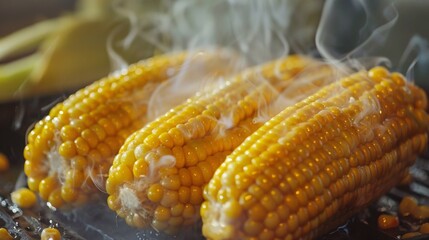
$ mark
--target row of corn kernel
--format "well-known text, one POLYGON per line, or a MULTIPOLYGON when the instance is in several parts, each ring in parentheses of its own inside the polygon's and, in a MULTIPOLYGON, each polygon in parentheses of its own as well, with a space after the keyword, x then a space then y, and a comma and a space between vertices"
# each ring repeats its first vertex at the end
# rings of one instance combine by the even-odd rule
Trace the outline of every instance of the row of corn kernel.
MULTIPOLYGON (((353 101, 335 100, 335 97, 319 100, 320 109, 317 105, 309 107, 314 111, 301 107, 291 116, 286 109, 260 128, 229 156, 227 160, 220 166, 205 190, 206 202, 202 205, 203 234, 211 239, 312 239, 333 228, 394 186, 406 172, 406 168, 412 164, 417 154, 423 151, 427 142, 427 116, 424 112, 424 107, 418 102, 419 96, 413 97, 408 94, 403 77, 388 72, 380 67, 370 71, 354 75, 350 78, 359 78, 361 83, 369 82, 368 88, 363 84, 354 86, 348 84, 346 78, 335 84, 343 84, 339 94, 356 94, 353 101), (315 147, 309 147, 313 142, 315 147)), ((322 88, 319 93, 327 90, 322 88)))
MULTIPOLYGON (((238 147, 243 140, 257 129, 263 123, 253 120, 260 114, 269 108, 283 90, 295 82, 294 76, 303 71, 315 61, 298 56, 290 56, 261 66, 249 69, 233 78, 225 87, 211 93, 201 95, 190 100, 149 124, 129 137, 114 160, 106 185, 107 191, 110 195, 108 201, 110 208, 114 210, 130 224, 137 227, 142 227, 150 225, 159 230, 164 230, 171 233, 179 230, 181 226, 193 223, 198 219, 198 211, 203 199, 202 190, 205 184, 210 180, 217 168, 231 151, 238 147), (129 203, 132 196, 139 201, 129 203)), ((332 77, 331 69, 318 66, 312 72, 321 71, 325 73, 314 79, 317 85, 332 77)), ((312 88, 301 94, 310 94, 312 88)), ((275 113, 267 113, 268 118, 275 113)))
POLYGON ((165 81, 179 74, 182 68, 192 69, 195 64, 201 74, 193 76, 203 78, 213 75, 226 75, 234 71, 234 63, 236 56, 226 51, 209 51, 184 52, 157 56, 132 65, 127 70, 100 80, 78 91, 63 102, 56 105, 44 119, 38 122, 28 136, 28 142, 24 152, 25 161, 24 170, 28 178, 28 185, 31 190, 38 192, 43 200, 48 201, 55 207, 59 207, 65 204, 80 204, 98 195, 100 189, 104 189, 104 183, 113 159, 126 138, 134 131, 143 126, 146 120, 147 106, 149 96, 147 88, 165 81))

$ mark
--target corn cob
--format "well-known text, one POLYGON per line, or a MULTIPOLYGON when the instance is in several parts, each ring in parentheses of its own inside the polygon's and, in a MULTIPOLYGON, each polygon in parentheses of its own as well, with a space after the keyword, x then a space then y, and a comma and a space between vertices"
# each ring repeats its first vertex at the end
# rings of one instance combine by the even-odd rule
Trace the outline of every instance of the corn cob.
POLYGON ((114 74, 98 81, 78 91, 63 102, 52 108, 48 116, 38 122, 29 134, 27 139, 28 143, 24 150, 25 163, 24 170, 28 178, 28 185, 30 189, 39 193, 42 199, 48 201, 53 207, 59 207, 67 203, 75 203, 80 204, 97 195, 97 187, 103 190, 106 177, 114 157, 126 138, 134 131, 142 127, 146 120, 147 107, 151 91, 160 84, 184 71, 196 71, 191 68, 198 68, 193 77, 210 77, 206 74, 227 74, 233 71, 234 61, 239 59, 230 52, 223 51, 206 51, 184 52, 157 56, 132 65, 126 70, 118 74, 114 74))
POLYGON ((359 72, 323 88, 315 94, 282 112, 267 122, 237 148, 218 169, 204 190, 205 201, 200 208, 203 221, 203 235, 210 239, 313 239, 337 226, 397 184, 407 172, 407 168, 413 164, 417 154, 422 153, 427 143, 428 117, 424 110, 426 106, 426 100, 423 91, 405 82, 404 77, 398 73, 391 73, 381 67, 376 67, 368 71, 359 72), (338 92, 331 97, 320 98, 333 86, 337 86, 338 92))
POLYGON ((224 160, 241 142, 261 125, 263 120, 255 121, 258 116, 265 114, 268 118, 274 115, 276 110, 270 107, 279 97, 279 92, 293 85, 291 80, 306 67, 317 65, 309 72, 324 72, 312 81, 313 85, 294 88, 298 95, 305 95, 331 79, 332 69, 328 66, 320 66, 313 60, 297 56, 292 56, 250 69, 226 82, 225 86, 208 93, 200 93, 134 133, 128 138, 115 159, 106 182, 106 189, 109 195, 108 202, 109 207, 117 212, 130 225, 141 228, 150 226, 168 233, 175 233, 181 226, 191 224, 197 220, 199 208, 203 200, 202 191, 204 186, 210 179, 217 168, 224 160))

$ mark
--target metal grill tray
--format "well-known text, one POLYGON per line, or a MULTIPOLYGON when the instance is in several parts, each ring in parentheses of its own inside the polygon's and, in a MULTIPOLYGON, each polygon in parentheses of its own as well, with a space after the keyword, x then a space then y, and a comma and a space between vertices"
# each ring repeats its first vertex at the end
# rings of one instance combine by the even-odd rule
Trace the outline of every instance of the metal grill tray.
MULTIPOLYGON (((81 208, 73 209, 69 211, 54 211, 43 204, 31 210, 23 210, 12 204, 10 200, 1 195, 0 200, 0 227, 6 227, 17 239, 28 240, 38 239, 40 233, 44 227, 54 226, 60 229, 64 239, 101 239, 105 240, 156 239, 204 239, 200 231, 201 227, 200 222, 191 227, 183 229, 178 235, 173 237, 151 230, 138 230, 128 227, 124 221, 108 208, 103 199, 98 203, 89 204, 81 208)), ((408 187, 398 187, 393 189, 375 203, 351 219, 344 225, 339 227, 334 231, 318 239, 321 240, 348 240, 367 239, 394 240, 404 233, 417 230, 417 226, 423 223, 411 218, 400 218, 400 226, 392 230, 380 230, 377 226, 377 218, 380 213, 396 213, 400 200, 405 196, 415 196, 421 204, 429 205, 429 160, 420 158, 411 170, 414 180, 408 187)), ((429 239, 429 235, 422 235, 411 239, 429 239)))

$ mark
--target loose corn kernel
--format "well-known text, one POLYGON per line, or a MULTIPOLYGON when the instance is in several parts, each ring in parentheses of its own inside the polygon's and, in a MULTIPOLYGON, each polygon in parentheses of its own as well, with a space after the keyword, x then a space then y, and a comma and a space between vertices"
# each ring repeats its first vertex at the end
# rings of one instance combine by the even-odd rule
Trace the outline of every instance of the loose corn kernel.
MULTIPOLYGON (((148 100, 153 87, 175 76, 186 66, 187 70, 193 71, 193 66, 198 66, 198 75, 192 75, 196 79, 229 74, 235 70, 235 63, 238 57, 227 51, 213 51, 183 52, 157 56, 132 65, 123 72, 106 77, 78 91, 61 103, 57 104, 46 117, 38 122, 28 136, 28 143, 24 150, 25 164, 24 170, 31 182, 31 189, 40 193, 42 199, 48 201, 53 200, 59 208, 64 203, 73 204, 77 196, 81 196, 81 200, 90 199, 105 187, 105 180, 114 157, 125 140, 131 133, 144 125, 147 118, 148 100), (39 186, 35 186, 35 182, 40 182, 39 186), (58 192, 50 197, 53 191, 58 192), (68 174, 71 170, 75 174, 68 174)), ((144 164, 135 168, 137 174, 145 174, 144 164)), ((5 165, 0 155, 0 170, 5 165)))
POLYGON ((419 231, 420 233, 425 234, 429 234, 429 223, 425 223, 421 225, 419 231))
POLYGON ((10 234, 6 228, 0 228, 0 239, 5 240, 12 240, 14 239, 10 234))
POLYGON ((411 214, 413 217, 421 220, 429 218, 429 206, 424 205, 420 205, 413 209, 413 212, 412 210, 411 214))
POLYGON ((9 159, 4 154, 0 153, 0 172, 3 172, 8 170, 10 166, 9 161, 9 159))
POLYGON ((410 232, 403 234, 401 237, 401 239, 407 239, 415 237, 422 235, 420 232, 410 232))
POLYGON ((386 214, 381 214, 378 218, 378 227, 381 229, 388 229, 395 228, 399 226, 399 220, 397 216, 386 214))
POLYGON ((407 216, 411 214, 413 212, 415 212, 415 210, 418 206, 418 203, 416 198, 409 196, 405 196, 401 201, 398 208, 399 212, 402 216, 407 216))
POLYGON ((23 208, 30 208, 34 206, 37 202, 37 198, 35 193, 32 191, 26 188, 20 188, 11 193, 11 200, 20 207, 23 208))
MULTIPOLYGON (((201 93, 189 99, 128 137, 114 161, 113 166, 129 164, 133 169, 133 181, 129 182, 124 179, 121 174, 117 175, 111 170, 107 181, 122 179, 122 185, 131 185, 133 189, 140 189, 137 197, 142 205, 137 208, 137 215, 147 216, 145 220, 159 230, 173 232, 182 225, 188 225, 194 223, 199 218, 195 215, 203 201, 203 188, 212 177, 218 167, 237 146, 261 125, 266 119, 256 120, 263 113, 268 118, 274 115, 279 109, 271 109, 280 98, 278 94, 293 84, 293 78, 306 67, 315 66, 311 71, 322 73, 309 81, 314 81, 314 85, 303 87, 299 86, 299 94, 308 95, 320 86, 331 80, 333 71, 331 67, 319 64, 314 60, 299 56, 290 56, 264 65, 249 69, 238 75, 227 80, 227 84, 221 88, 201 93), (174 217, 183 217, 184 221, 152 217, 157 209, 168 209, 174 217), (282 70, 276 68, 283 64, 293 64, 291 68, 282 70), (177 209, 173 210, 179 204, 185 207, 179 216, 177 209)), ((125 213, 125 218, 129 219, 136 211, 122 195, 120 190, 121 184, 107 188, 108 195, 121 199, 117 205, 109 204, 117 213, 125 213)), ((225 191, 216 196, 225 202, 225 211, 232 216, 238 215, 241 211, 237 202, 226 203, 231 195, 235 195, 239 192, 229 192, 225 191)), ((272 176, 262 176, 260 180, 262 191, 271 186, 272 176)), ((263 199, 263 206, 273 210, 272 196, 263 199)), ((241 186, 253 184, 243 178, 241 186)), ((236 176, 229 176, 225 181, 229 181, 236 176)), ((297 93, 293 92, 290 97, 294 98, 297 93)), ((269 232, 263 232, 264 236, 268 236, 269 232)))
POLYGON ((58 229, 49 227, 43 229, 41 235, 41 240, 61 240, 61 234, 58 229))
MULTIPOLYGON (((207 185, 204 192, 205 201, 201 212, 203 223, 203 235, 210 239, 255 239, 264 237, 274 233, 274 238, 287 239, 313 239, 333 229, 393 187, 408 173, 408 168, 414 163, 416 156, 424 151, 423 145, 427 144, 428 116, 425 111, 426 105, 416 103, 425 98, 424 94, 417 91, 415 96, 397 97, 407 95, 413 87, 410 83, 398 84, 386 69, 378 67, 367 72, 362 71, 322 88, 315 94, 282 111, 263 125, 230 154, 217 170, 207 185), (237 202, 242 208, 239 214, 231 214, 229 209, 221 207, 232 201, 237 202), (252 183, 246 189, 237 184, 237 175, 240 179, 249 178, 252 183), (271 191, 284 195, 277 202, 271 191), (314 142, 319 143, 311 149, 303 147, 314 142), (314 127, 314 121, 318 122, 323 128, 314 127), (275 149, 272 144, 280 144, 275 149), (245 158, 252 160, 244 163, 245 158), (383 135, 377 129, 383 129, 383 135)), ((421 219, 425 216, 426 208, 405 202, 400 205, 401 214, 411 213, 421 219)), ((379 219, 380 228, 390 228, 398 225, 398 217, 382 215, 379 219)))

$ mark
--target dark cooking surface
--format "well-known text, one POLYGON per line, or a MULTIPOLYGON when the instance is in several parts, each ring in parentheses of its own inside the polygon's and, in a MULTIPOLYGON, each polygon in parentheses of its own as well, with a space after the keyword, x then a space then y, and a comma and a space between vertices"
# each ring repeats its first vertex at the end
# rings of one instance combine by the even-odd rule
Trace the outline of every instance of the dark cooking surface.
MULTIPOLYGON (((22 152, 25 142, 25 135, 28 128, 37 120, 43 117, 55 103, 64 99, 64 96, 47 97, 18 102, 4 103, 0 104, 0 151, 8 155, 12 163, 12 167, 8 172, 0 174, 0 227, 5 227, 19 239, 25 240, 30 239, 39 239, 40 233, 44 227, 55 226, 61 231, 63 239, 105 239, 109 240, 148 239, 172 239, 170 235, 166 236, 151 230, 142 231, 133 229, 127 226, 123 220, 117 217, 106 207, 104 198, 95 204, 88 205, 80 209, 74 209, 67 212, 54 211, 46 206, 39 206, 31 210, 22 210, 13 205, 7 197, 14 188, 26 185, 25 177, 22 173, 22 152)), ((363 211, 343 226, 319 239, 322 240, 354 240, 367 239, 388 240, 399 239, 395 237, 415 229, 418 223, 410 219, 401 219, 400 227, 394 230, 382 231, 377 228, 377 216, 382 212, 395 212, 400 200, 407 195, 412 195, 418 198, 421 204, 429 205, 429 156, 420 159, 411 171, 415 181, 409 186, 396 188, 380 199, 377 203, 370 206, 367 210, 363 211)), ((200 233, 200 223, 188 229, 184 229, 182 233, 173 239, 204 239, 200 233)), ((416 239, 429 239, 428 235, 412 238, 416 239)))
MULTIPOLYGON (((113 239, 117 240, 140 239, 204 239, 200 232, 200 224, 188 229, 184 229, 182 233, 174 238, 160 234, 152 230, 137 230, 129 228, 122 219, 116 217, 114 213, 108 209, 102 200, 96 204, 91 204, 79 209, 63 212, 54 211, 45 206, 41 206, 31 210, 22 210, 13 205, 9 200, 4 198, 6 195, 2 187, 0 197, 0 227, 5 227, 22 240, 33 239, 38 239, 38 235, 44 227, 55 226, 61 231, 63 239, 113 239)), ((367 209, 333 232, 318 240, 350 240, 367 239, 392 240, 406 232, 415 231, 419 223, 415 220, 408 218, 401 218, 400 227, 392 230, 382 231, 377 228, 377 216, 382 212, 395 212, 401 198, 410 194, 418 198, 421 204, 429 204, 429 162, 425 159, 420 159, 412 171, 415 180, 410 186, 396 188, 367 209)), ((15 168, 9 174, 11 180, 19 173, 19 169, 15 168)), ((429 239, 428 235, 413 238, 414 240, 421 239, 429 239)), ((9 188, 14 185, 14 181, 9 181, 9 188)), ((4 174, 0 179, 3 183, 4 174)))

